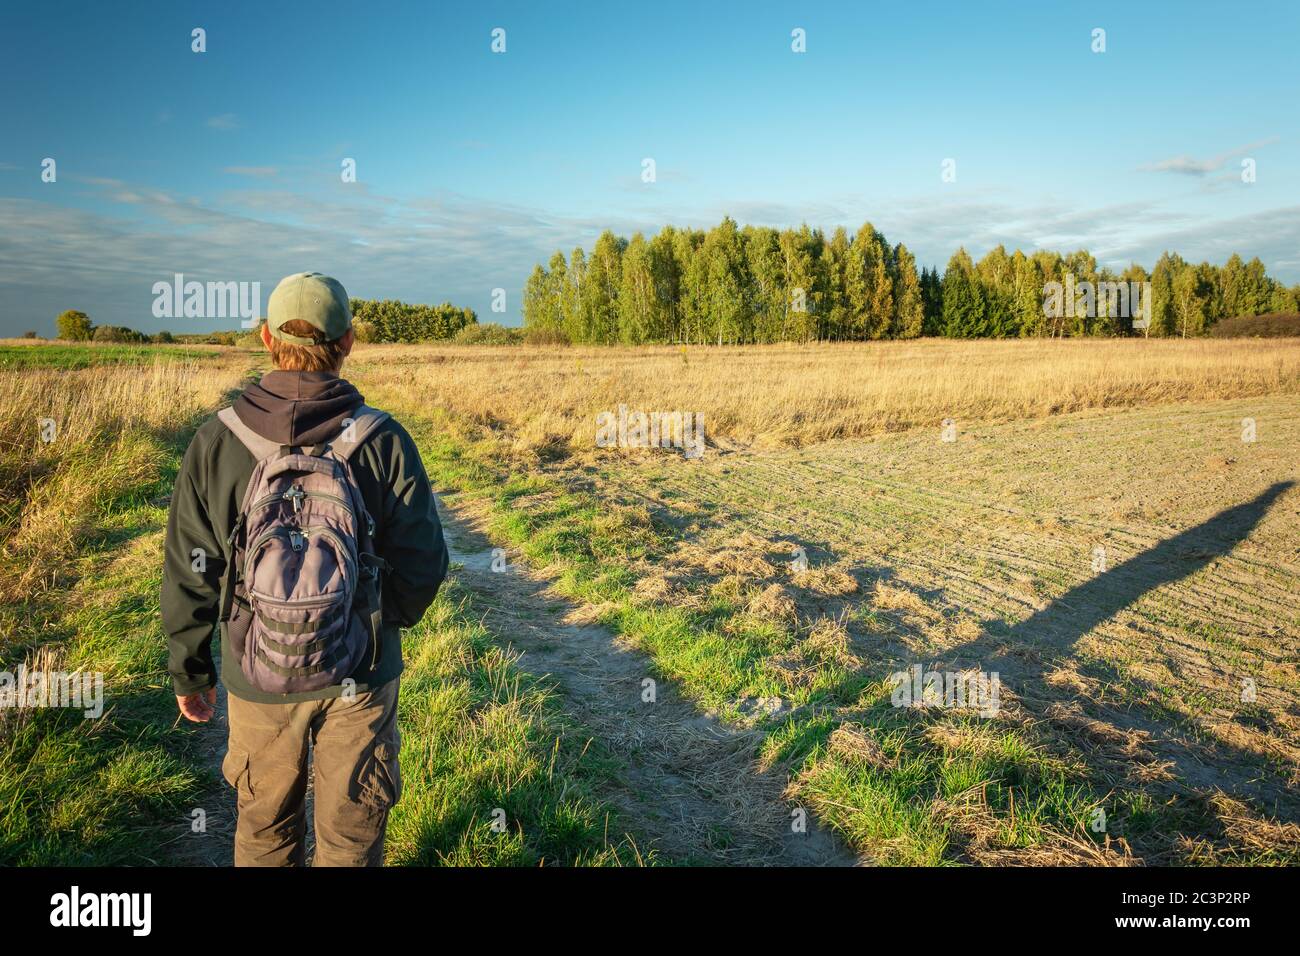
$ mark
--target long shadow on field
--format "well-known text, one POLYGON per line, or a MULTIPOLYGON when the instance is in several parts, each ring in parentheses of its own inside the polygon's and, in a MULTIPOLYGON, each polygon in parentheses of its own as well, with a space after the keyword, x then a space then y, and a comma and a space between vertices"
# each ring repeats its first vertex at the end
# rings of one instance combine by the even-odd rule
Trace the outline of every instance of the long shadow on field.
MULTIPOLYGON (((985 623, 983 636, 949 652, 968 664, 998 670, 1031 709, 1062 696, 1046 682, 1046 674, 1062 661, 1085 635, 1153 590, 1191 575, 1229 553, 1249 535, 1279 497, 1296 484, 1292 480, 1274 484, 1254 498, 1225 510, 1066 592, 1045 608, 1012 627, 996 621, 985 623), (1017 649, 1031 649, 1029 654, 1016 654, 1017 649)), ((1206 788, 1216 787, 1261 801, 1264 808, 1287 819, 1297 819, 1297 797, 1260 765, 1260 756, 1218 741, 1197 741, 1195 755, 1180 746, 1161 747, 1160 760, 1173 762, 1172 773, 1183 783, 1206 788)), ((1145 706, 1141 715, 1132 717, 1131 727, 1151 732, 1153 745, 1173 733, 1175 715, 1154 713, 1145 706)), ((1101 662, 1080 662, 1080 673, 1106 682, 1135 682, 1140 691, 1157 690, 1101 662)), ((1092 741, 1097 747, 1083 746, 1083 755, 1103 777, 1115 766, 1105 766, 1104 741, 1092 741)))

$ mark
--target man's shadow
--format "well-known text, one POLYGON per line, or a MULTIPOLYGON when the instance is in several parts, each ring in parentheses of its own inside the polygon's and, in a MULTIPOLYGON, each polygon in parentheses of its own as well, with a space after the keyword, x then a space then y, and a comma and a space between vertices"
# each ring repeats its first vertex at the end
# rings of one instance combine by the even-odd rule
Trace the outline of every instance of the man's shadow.
MULTIPOLYGON (((1046 701, 1061 700, 1061 692, 1052 690, 1045 677, 1067 658, 1081 638, 1152 590, 1190 576, 1231 551, 1252 532, 1279 496, 1294 486, 1294 481, 1277 482, 1252 499, 1227 509, 1075 587, 1016 625, 986 621, 981 637, 944 652, 956 664, 1004 673, 1003 682, 1032 709, 1046 701), (1030 649, 1029 653, 1015 654, 1020 647, 1030 649)), ((1176 730, 1171 712, 1153 719, 1134 718, 1132 725, 1149 731, 1159 759, 1174 762, 1171 771, 1179 781, 1203 783, 1258 800, 1264 809, 1290 820, 1296 819, 1296 795, 1261 766, 1262 757, 1205 735, 1196 742, 1196 755, 1169 739, 1176 730)), ((1150 698, 1155 688, 1107 664, 1089 660, 1079 668, 1081 675, 1111 682, 1124 680, 1137 690, 1140 698, 1150 698)))

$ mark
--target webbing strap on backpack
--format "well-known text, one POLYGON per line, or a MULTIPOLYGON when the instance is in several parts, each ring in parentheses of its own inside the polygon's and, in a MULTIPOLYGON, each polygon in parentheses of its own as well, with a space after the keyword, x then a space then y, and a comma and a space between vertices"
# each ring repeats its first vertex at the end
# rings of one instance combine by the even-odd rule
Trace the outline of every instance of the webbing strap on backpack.
POLYGON ((345 427, 339 436, 330 441, 328 445, 338 456, 346 460, 382 423, 390 417, 388 413, 363 404, 350 415, 351 424, 345 427))
POLYGON ((240 440, 251 453, 256 461, 260 461, 280 451, 280 445, 260 435, 244 423, 235 412, 231 405, 219 411, 218 417, 240 440))

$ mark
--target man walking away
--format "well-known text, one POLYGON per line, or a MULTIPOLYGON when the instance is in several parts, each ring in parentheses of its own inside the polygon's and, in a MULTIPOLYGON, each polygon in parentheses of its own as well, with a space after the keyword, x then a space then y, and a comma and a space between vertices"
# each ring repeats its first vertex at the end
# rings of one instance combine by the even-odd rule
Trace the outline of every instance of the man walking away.
POLYGON ((338 374, 354 343, 348 296, 336 279, 304 272, 283 279, 271 295, 261 335, 275 367, 195 433, 176 481, 167 528, 161 610, 169 642, 169 668, 179 709, 188 720, 203 722, 212 717, 217 679, 211 648, 214 629, 221 634, 221 677, 229 696, 229 744, 222 773, 238 795, 234 859, 237 866, 304 866, 309 752, 314 782, 315 865, 381 866, 387 814, 401 794, 397 706, 402 658, 399 629, 416 624, 435 597, 447 570, 447 551, 427 476, 411 436, 387 414, 365 405, 358 390, 338 374))

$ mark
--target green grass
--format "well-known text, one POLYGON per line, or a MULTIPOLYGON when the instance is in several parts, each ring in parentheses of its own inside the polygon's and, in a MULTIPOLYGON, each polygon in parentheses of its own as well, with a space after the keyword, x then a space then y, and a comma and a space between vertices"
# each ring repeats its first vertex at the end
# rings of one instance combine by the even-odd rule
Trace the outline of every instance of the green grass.
POLYGON ((152 364, 156 359, 173 360, 189 360, 214 357, 219 354, 216 350, 179 347, 175 346, 42 344, 26 346, 0 345, 0 369, 50 368, 77 369, 109 364, 124 364, 133 365, 152 364))
POLYGON ((104 673, 105 713, 98 719, 85 719, 80 711, 41 709, 5 713, 0 728, 0 862, 21 865, 108 865, 156 861, 159 844, 188 832, 187 807, 197 806, 207 779, 196 760, 194 734, 189 728, 174 730, 175 704, 165 672, 165 644, 156 607, 161 574, 160 542, 167 510, 152 502, 169 488, 180 452, 144 434, 120 447, 152 453, 159 465, 155 481, 99 502, 81 530, 75 566, 65 574, 65 586, 2 609, 10 638, 3 649, 4 669, 14 671, 28 651, 51 669, 104 673))
POLYGON ((405 668, 400 699, 403 796, 391 815, 388 836, 388 862, 401 865, 622 865, 654 862, 653 855, 642 856, 597 795, 602 782, 616 774, 619 765, 565 719, 553 693, 516 668, 513 657, 493 643, 468 592, 450 582, 421 623, 404 635, 405 668))

